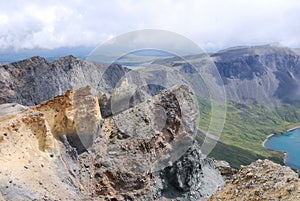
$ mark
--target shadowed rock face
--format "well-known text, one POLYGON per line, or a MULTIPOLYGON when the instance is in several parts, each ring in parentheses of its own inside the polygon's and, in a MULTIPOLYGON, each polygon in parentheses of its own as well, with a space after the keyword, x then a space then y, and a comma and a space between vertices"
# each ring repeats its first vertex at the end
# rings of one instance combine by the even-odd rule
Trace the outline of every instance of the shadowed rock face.
POLYGON ((278 100, 282 102, 291 102, 300 100, 299 85, 300 87, 300 54, 292 49, 288 48, 269 45, 264 46, 252 47, 244 47, 224 50, 212 55, 212 56, 224 82, 227 90, 228 98, 235 101, 242 102, 246 100, 254 101, 264 103, 274 102, 278 100))
POLYGON ((219 173, 220 172, 215 171, 215 166, 213 162, 210 158, 203 158, 200 147, 197 143, 193 144, 181 158, 173 163, 173 165, 165 168, 161 173, 164 182, 164 187, 163 196, 169 199, 175 199, 179 197, 179 200, 198 200, 201 198, 206 198, 216 191, 221 186, 224 184, 223 180, 219 173))
POLYGON ((199 145, 194 141, 195 125, 197 112, 192 92, 185 86, 179 86, 162 92, 146 101, 102 119, 98 99, 91 92, 91 87, 86 87, 75 90, 69 90, 63 95, 58 96, 37 106, 27 107, 15 104, 6 104, 0 105, 0 153, 1 167, 0 189, 4 200, 85 200, 174 200, 195 200, 209 196, 220 186, 224 184, 222 177, 215 169, 211 160, 203 157, 199 145))

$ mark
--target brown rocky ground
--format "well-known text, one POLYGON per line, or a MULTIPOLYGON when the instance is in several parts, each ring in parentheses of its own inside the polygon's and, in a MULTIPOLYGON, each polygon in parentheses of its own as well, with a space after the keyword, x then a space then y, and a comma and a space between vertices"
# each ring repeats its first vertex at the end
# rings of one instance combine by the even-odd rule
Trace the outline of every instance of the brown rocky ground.
MULTIPOLYGON (((33 107, 26 107, 16 104, 4 104, 0 105, 0 157, 1 164, 0 169, 0 189, 3 196, 6 200, 54 200, 58 199, 65 200, 80 200, 82 196, 79 191, 82 186, 76 177, 79 171, 79 166, 77 161, 76 144, 72 148, 66 140, 63 140, 65 136, 78 137, 78 133, 82 134, 93 133, 91 130, 96 130, 101 117, 97 99, 91 94, 89 86, 75 91, 69 91, 65 94, 33 107), (88 124, 81 119, 89 118, 88 124)), ((92 143, 94 136, 82 136, 82 140, 78 140, 83 143, 87 142, 92 143)))
POLYGON ((220 173, 225 180, 227 182, 231 181, 233 177, 238 171, 236 169, 232 168, 228 162, 219 160, 214 160, 214 165, 215 163, 216 168, 220 173))
POLYGON ((59 196, 62 199, 77 198, 77 185, 67 184, 72 177, 64 167, 64 163, 60 156, 59 143, 54 139, 49 126, 43 114, 27 108, 22 107, 22 111, 18 110, 21 106, 13 104, 6 106, 16 108, 15 113, 10 115, 5 115, 0 117, 0 125, 1 129, 0 134, 2 138, 0 142, 0 159, 1 163, 0 170, 0 189, 5 200, 33 200, 37 197, 41 199, 54 199, 59 196))
POLYGON ((218 191, 211 197, 210 197, 209 201, 225 201, 229 200, 242 201, 253 201, 257 200, 262 201, 295 201, 300 200, 300 181, 297 174, 291 168, 274 163, 268 160, 259 160, 254 162, 248 166, 243 166, 236 175, 233 176, 233 180, 230 182, 223 188, 218 191))

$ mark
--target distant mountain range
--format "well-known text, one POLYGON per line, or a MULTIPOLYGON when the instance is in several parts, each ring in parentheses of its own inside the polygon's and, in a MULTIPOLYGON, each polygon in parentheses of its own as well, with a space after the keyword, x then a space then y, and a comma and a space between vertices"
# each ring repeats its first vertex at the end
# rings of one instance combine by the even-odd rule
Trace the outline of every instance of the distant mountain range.
MULTIPOLYGON (((233 101, 242 103, 244 102, 271 103, 282 102, 286 103, 291 102, 296 102, 300 100, 300 53, 299 49, 295 49, 273 45, 262 45, 264 46, 237 47, 226 49, 209 55, 217 68, 222 79, 226 90, 227 99, 233 101)), ((179 63, 183 61, 183 58, 175 57, 171 58, 165 59, 160 59, 154 62, 154 63, 167 66, 181 66, 183 71, 187 71, 187 65, 179 65, 179 63)), ((201 68, 202 64, 196 60, 204 56, 202 55, 192 55, 184 58, 187 62, 191 62, 196 68, 201 68)))
MULTIPOLYGON (((145 52, 138 52, 128 55, 115 63, 127 64, 133 69, 140 67, 142 63, 159 65, 159 68, 139 70, 139 73, 146 77, 146 81, 153 82, 159 74, 160 85, 167 86, 188 81, 193 87, 199 95, 207 96, 207 90, 201 88, 203 84, 194 74, 209 62, 213 62, 218 70, 226 90, 227 99, 240 103, 247 102, 268 103, 284 102, 282 103, 297 102, 300 98, 300 50, 274 45, 262 45, 264 46, 242 47, 236 47, 223 50, 215 53, 204 55, 193 55, 182 58, 165 54, 167 53, 149 50, 145 52), (165 67, 171 67, 173 68, 162 69, 165 67)), ((10 70, 16 68, 21 70, 23 66, 43 66, 46 74, 49 74, 49 69, 60 62, 64 65, 72 66, 80 64, 82 71, 89 71, 83 67, 90 65, 89 62, 76 61, 76 57, 66 57, 55 61, 59 55, 63 55, 71 52, 80 59, 85 57, 91 51, 92 47, 83 47, 81 48, 64 48, 53 50, 23 50, 18 53, 11 51, 0 52, 2 62, 7 62, 12 61, 36 54, 43 56, 48 60, 37 57, 8 65, 10 70), (53 61, 55 63, 48 63, 53 61)), ((1 79, 4 84, 2 90, 12 85, 16 89, 17 85, 5 83, 11 80, 1 79)), ((34 80, 42 80, 41 76, 35 73, 39 72, 32 70, 34 80)), ((2 65, 0 68, 7 72, 7 65, 2 65)), ((202 76, 212 76, 204 72, 202 76)), ((13 80, 24 79, 24 77, 18 77, 13 80)), ((56 82, 46 84, 48 87, 56 82)), ((65 74, 57 74, 58 78, 65 74)), ((85 82, 90 83, 89 78, 85 82)), ((62 66, 57 69, 62 68, 66 68, 62 66)), ((154 92, 158 90, 153 88, 154 92)), ((57 93, 52 95, 58 95, 57 93)))
POLYGON ((47 59, 49 61, 53 61, 63 56, 72 55, 78 58, 83 59, 87 57, 88 55, 95 47, 89 46, 82 46, 78 47, 66 47, 51 49, 28 49, 16 50, 10 49, 0 50, 0 62, 14 62, 26 59, 30 57, 37 56, 43 57, 47 59))

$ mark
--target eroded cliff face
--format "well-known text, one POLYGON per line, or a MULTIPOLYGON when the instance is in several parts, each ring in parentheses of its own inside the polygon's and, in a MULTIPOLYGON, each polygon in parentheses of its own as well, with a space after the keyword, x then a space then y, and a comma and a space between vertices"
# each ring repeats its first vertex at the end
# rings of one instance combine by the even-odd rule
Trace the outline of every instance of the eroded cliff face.
POLYGON ((48 101, 44 102, 37 106, 31 107, 31 109, 42 112, 46 117, 48 123, 50 127, 52 133, 55 137, 59 139, 66 135, 69 142, 72 146, 76 148, 78 153, 81 153, 87 149, 85 148, 91 147, 98 134, 99 126, 101 118, 100 109, 97 97, 92 94, 90 85, 88 86, 74 91, 68 90, 64 95, 58 96, 48 101))
POLYGON ((215 170, 213 162, 202 155, 199 145, 194 141, 195 125, 197 114, 192 92, 185 86, 179 86, 162 92, 146 101, 118 112, 117 114, 107 113, 105 118, 102 117, 98 99, 104 97, 93 95, 91 87, 86 87, 71 91, 35 106, 27 107, 16 104, 2 104, 0 112, 0 158, 1 162, 0 171, 0 189, 4 200, 85 200, 187 200, 194 200, 207 197, 225 183, 219 173, 215 170))
POLYGON ((78 178, 80 166, 76 156, 91 147, 97 135, 101 117, 98 100, 95 96, 91 94, 91 87, 86 87, 73 91, 68 91, 62 95, 33 107, 26 107, 16 104, 4 104, 0 105, 1 109, 0 118, 0 153, 1 165, 0 169, 1 175, 1 191, 5 199, 10 200, 32 200, 36 199, 53 200, 59 199, 66 200, 79 200, 83 197, 80 191, 82 185, 78 178))
POLYGON ((298 177, 298 174, 288 167, 279 165, 272 162, 268 160, 259 160, 254 162, 248 166, 243 166, 239 171, 226 186, 215 193, 209 200, 212 201, 222 201, 233 200, 237 201, 244 200, 260 200, 264 201, 275 200, 281 200, 294 201, 300 199, 300 181, 298 177))
POLYGON ((16 104, 6 104, 0 106, 2 113, 0 119, 0 158, 1 162, 0 171, 0 187, 4 200, 32 200, 36 199, 53 200, 57 198, 66 199, 77 199, 80 195, 78 190, 80 185, 64 166, 64 162, 61 157, 60 147, 60 143, 55 140, 48 122, 44 114, 16 104), (3 113, 3 110, 8 111, 3 113))

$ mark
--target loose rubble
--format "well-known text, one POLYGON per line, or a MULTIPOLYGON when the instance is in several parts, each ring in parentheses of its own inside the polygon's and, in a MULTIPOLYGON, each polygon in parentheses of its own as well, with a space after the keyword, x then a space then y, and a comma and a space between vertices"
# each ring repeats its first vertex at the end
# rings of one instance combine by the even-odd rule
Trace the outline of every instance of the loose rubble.
POLYGON ((276 201, 274 200, 295 201, 300 200, 300 181, 298 177, 298 174, 288 167, 277 164, 269 160, 258 160, 254 162, 247 166, 242 166, 238 173, 234 175, 232 181, 228 183, 225 187, 216 192, 212 197, 210 197, 209 201, 225 201, 229 200, 238 201, 253 201, 257 200, 262 201, 276 201))

